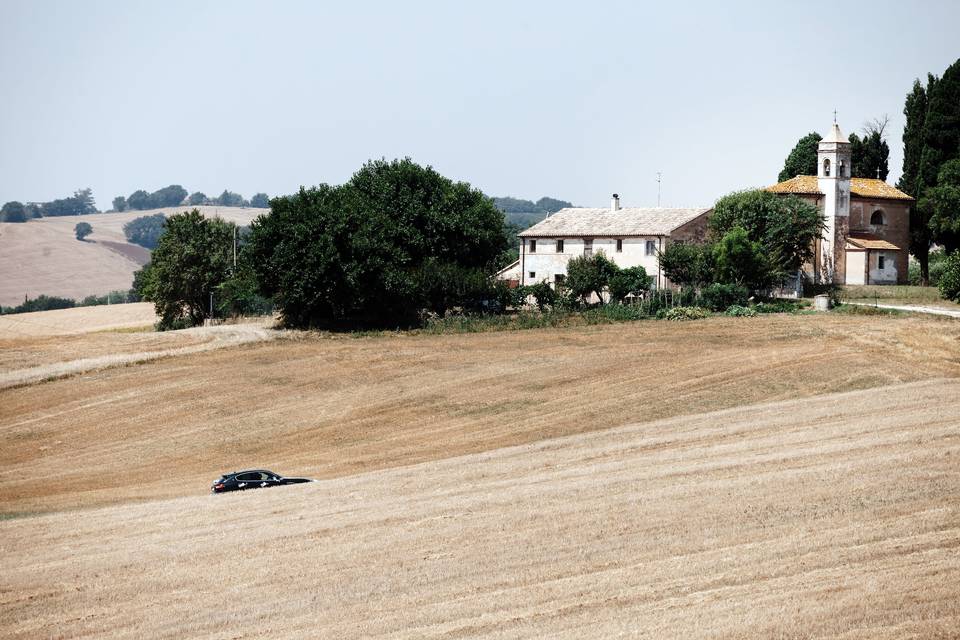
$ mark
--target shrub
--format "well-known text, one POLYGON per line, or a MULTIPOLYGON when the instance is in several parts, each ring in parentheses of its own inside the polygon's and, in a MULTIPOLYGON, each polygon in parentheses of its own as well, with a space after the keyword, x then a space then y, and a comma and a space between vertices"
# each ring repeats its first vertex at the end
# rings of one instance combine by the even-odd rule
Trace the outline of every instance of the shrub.
POLYGON ((713 311, 723 311, 732 306, 738 306, 743 307, 747 305, 750 293, 748 289, 741 285, 716 283, 703 288, 700 295, 701 305, 713 311))
POLYGON ((611 302, 621 302, 628 294, 639 295, 646 291, 650 288, 651 279, 647 274, 645 268, 641 266, 635 266, 616 270, 611 274, 608 284, 611 302))
POLYGON ((15 313, 26 313, 38 311, 43 311, 59 309, 72 308, 76 306, 75 300, 54 296, 41 295, 32 299, 26 298, 22 304, 12 308, 8 307, 2 309, 4 314, 15 313))
POLYGON ((725 313, 727 316, 742 317, 753 317, 757 316, 757 311, 753 308, 737 305, 732 305, 727 308, 725 313))
POLYGON ((86 222, 81 222, 75 225, 75 236, 77 240, 82 241, 89 235, 93 232, 92 226, 86 222))
POLYGON ((589 257, 584 256, 571 259, 567 265, 567 276, 565 280, 565 287, 569 289, 571 295, 588 303, 591 295, 596 295, 602 304, 603 299, 602 294, 609 284, 612 277, 620 271, 616 264, 609 260, 601 252, 589 257))
POLYGON ((541 312, 555 304, 557 300, 557 293, 547 282, 538 282, 538 283, 524 287, 528 296, 532 296, 535 300, 535 304, 541 312))
POLYGON ((945 299, 960 302, 960 251, 956 251, 944 260, 944 264, 943 271, 940 273, 938 286, 941 296, 945 299))
POLYGON ((705 318, 710 315, 708 311, 702 308, 698 307, 681 306, 668 309, 663 309, 657 313, 657 318, 674 321, 696 320, 705 318))

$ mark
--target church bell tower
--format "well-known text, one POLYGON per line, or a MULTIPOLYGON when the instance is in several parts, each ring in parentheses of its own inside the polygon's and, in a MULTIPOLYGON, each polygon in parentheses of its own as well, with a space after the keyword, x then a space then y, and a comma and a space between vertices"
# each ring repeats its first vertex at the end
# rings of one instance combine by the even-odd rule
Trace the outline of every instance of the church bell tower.
POLYGON ((831 132, 818 144, 818 188, 825 198, 823 212, 825 228, 818 252, 816 279, 824 283, 844 281, 842 270, 846 231, 849 226, 851 159, 851 146, 848 139, 844 137, 837 123, 834 121, 831 132))

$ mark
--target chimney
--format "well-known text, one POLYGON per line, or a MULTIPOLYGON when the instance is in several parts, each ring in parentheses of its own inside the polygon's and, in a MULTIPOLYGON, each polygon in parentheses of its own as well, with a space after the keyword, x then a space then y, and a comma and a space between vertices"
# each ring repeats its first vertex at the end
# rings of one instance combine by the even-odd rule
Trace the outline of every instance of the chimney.
POLYGON ((620 210, 620 200, 618 194, 614 193, 611 200, 611 210, 616 211, 620 210))

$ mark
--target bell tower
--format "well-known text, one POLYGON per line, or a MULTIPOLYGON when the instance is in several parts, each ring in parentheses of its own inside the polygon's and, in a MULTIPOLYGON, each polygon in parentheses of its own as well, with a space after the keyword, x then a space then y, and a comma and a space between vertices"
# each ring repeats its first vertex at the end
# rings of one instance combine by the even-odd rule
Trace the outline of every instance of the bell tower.
POLYGON ((818 189, 824 196, 823 214, 825 227, 823 238, 820 242, 817 258, 818 268, 815 275, 819 282, 844 282, 842 269, 846 230, 849 226, 851 159, 851 146, 848 139, 844 137, 837 123, 833 122, 831 132, 818 144, 818 173, 817 177, 818 189))

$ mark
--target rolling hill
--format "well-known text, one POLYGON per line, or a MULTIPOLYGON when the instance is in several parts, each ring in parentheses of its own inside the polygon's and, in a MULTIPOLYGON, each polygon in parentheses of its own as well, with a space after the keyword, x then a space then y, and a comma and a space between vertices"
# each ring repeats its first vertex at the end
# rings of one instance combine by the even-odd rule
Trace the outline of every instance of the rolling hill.
MULTIPOLYGON (((133 273, 149 260, 149 250, 126 241, 122 228, 125 223, 138 217, 160 213, 168 216, 194 207, 177 207, 152 210, 41 218, 24 223, 0 223, 0 272, 4 276, 0 281, 0 305, 13 306, 22 302, 25 296, 32 298, 42 294, 79 299, 89 295, 102 295, 114 290, 127 290, 131 285, 133 273), (77 241, 74 235, 74 226, 80 222, 88 222, 93 228, 93 233, 84 241, 77 241)), ((245 226, 268 209, 196 206, 206 216, 218 216, 245 226)))

